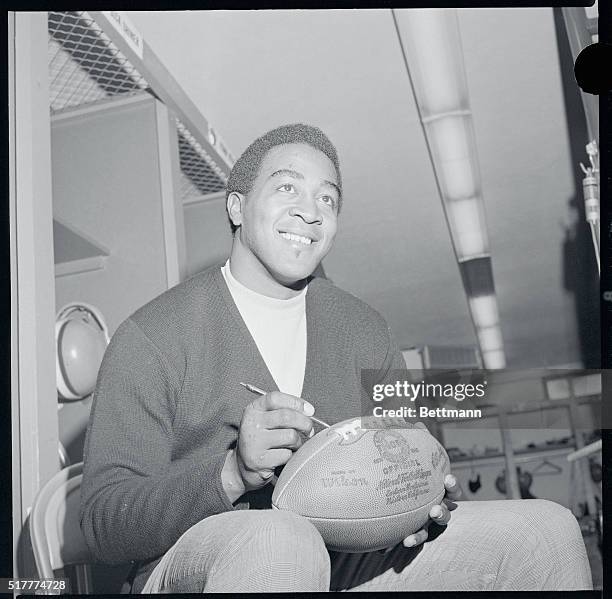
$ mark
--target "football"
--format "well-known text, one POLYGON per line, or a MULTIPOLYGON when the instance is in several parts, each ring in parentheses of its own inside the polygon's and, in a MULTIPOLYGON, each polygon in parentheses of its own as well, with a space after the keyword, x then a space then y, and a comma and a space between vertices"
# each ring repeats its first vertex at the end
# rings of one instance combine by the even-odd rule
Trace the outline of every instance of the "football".
POLYGON ((441 502, 445 492, 444 479, 450 470, 449 459, 443 447, 429 432, 406 423, 402 427, 366 428, 358 417, 337 424, 316 434, 298 449, 280 473, 272 495, 272 508, 292 511, 305 517, 317 527, 329 550, 357 553, 377 550, 395 545, 411 534, 421 529, 428 519, 430 507, 441 502))

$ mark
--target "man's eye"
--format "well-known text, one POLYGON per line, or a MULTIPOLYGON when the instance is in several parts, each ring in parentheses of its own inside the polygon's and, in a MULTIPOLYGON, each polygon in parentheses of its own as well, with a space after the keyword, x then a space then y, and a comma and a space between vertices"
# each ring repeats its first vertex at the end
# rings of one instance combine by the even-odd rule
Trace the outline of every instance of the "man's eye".
POLYGON ((277 189, 280 191, 291 193, 295 191, 295 188, 293 184, 287 183, 282 185, 277 189))
POLYGON ((325 195, 320 197, 323 202, 331 207, 335 207, 336 205, 336 200, 333 196, 325 195))

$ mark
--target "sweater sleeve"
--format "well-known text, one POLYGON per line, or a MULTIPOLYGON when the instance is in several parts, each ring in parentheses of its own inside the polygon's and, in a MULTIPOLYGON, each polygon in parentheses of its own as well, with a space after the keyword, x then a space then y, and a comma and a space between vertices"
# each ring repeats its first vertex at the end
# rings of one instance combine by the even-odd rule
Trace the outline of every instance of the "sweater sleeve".
POLYGON ((226 455, 225 451, 212 452, 198 461, 176 467, 171 462, 173 440, 172 419, 181 384, 179 378, 160 352, 135 323, 128 319, 118 329, 110 343, 101 366, 94 395, 84 450, 84 467, 81 497, 80 522, 88 548, 98 560, 110 564, 153 558, 164 554, 188 528, 207 516, 234 509, 221 485, 221 472, 226 455))
POLYGON ((406 364, 395 338, 390 328, 385 323, 387 330, 387 349, 385 357, 379 371, 379 377, 376 382, 382 384, 393 384, 396 380, 405 379, 408 374, 406 364))

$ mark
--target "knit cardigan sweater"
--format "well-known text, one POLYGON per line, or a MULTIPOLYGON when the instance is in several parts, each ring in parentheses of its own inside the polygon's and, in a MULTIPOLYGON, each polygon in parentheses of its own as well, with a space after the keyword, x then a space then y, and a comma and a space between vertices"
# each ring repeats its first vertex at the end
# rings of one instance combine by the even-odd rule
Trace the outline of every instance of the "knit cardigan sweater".
MULTIPOLYGON (((85 443, 80 519, 87 546, 97 559, 108 564, 136 562, 136 571, 150 573, 163 554, 194 524, 211 515, 235 509, 270 507, 271 486, 245 495, 233 506, 223 489, 220 476, 228 449, 235 447, 243 408, 256 398, 238 383, 242 380, 269 391, 278 389, 237 308, 217 265, 168 290, 135 312, 118 327, 107 349, 98 376, 85 443)), ((363 401, 371 401, 361 383, 361 369, 373 369, 375 382, 382 381, 394 370, 406 368, 385 320, 365 303, 321 278, 311 280, 306 296, 307 354, 302 397, 314 405, 317 417, 331 424, 361 414, 363 401)))

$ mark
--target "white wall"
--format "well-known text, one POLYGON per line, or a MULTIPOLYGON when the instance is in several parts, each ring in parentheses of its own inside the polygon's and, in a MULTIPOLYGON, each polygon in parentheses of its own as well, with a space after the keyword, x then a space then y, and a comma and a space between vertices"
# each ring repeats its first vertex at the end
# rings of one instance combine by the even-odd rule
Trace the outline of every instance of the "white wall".
MULTIPOLYGON (((120 323, 139 307, 168 288, 160 176, 160 164, 158 131, 156 122, 159 105, 153 98, 146 96, 142 100, 114 101, 95 109, 53 118, 52 125, 53 204, 54 216, 97 242, 110 252, 105 267, 101 270, 56 278, 56 305, 58 310, 68 302, 81 301, 92 304, 100 309, 112 334, 120 323)), ((83 437, 89 414, 90 400, 65 403, 59 414, 60 440, 67 446, 72 462, 81 459, 83 437)))
POLYGON ((212 199, 186 205, 184 211, 187 263, 187 274, 192 275, 209 266, 224 262, 230 254, 232 240, 231 231, 225 208, 225 196, 223 192, 212 199))

